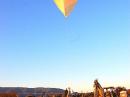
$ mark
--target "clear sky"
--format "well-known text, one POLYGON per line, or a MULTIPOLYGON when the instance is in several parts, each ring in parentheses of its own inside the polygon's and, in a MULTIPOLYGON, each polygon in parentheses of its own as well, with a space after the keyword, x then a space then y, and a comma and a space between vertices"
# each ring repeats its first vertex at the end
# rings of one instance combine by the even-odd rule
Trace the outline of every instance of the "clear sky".
POLYGON ((65 88, 69 86, 78 91, 89 91, 93 86, 93 80, 98 78, 103 86, 121 86, 123 85, 130 88, 130 27, 130 0, 79 0, 74 10, 68 18, 65 18, 57 8, 52 0, 0 0, 0 78, 0 86, 13 86, 36 87, 54 87, 65 88))

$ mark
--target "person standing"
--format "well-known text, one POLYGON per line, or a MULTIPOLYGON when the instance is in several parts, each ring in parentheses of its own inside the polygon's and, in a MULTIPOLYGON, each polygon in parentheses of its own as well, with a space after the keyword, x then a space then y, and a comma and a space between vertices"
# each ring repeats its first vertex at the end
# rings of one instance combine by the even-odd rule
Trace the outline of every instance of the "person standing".
POLYGON ((69 94, 67 87, 64 93, 64 97, 68 97, 68 93, 69 94))

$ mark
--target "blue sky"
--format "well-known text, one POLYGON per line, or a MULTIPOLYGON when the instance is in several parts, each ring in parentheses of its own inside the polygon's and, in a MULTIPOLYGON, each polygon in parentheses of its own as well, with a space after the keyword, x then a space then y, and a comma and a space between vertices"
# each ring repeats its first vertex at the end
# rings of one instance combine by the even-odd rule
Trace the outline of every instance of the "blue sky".
POLYGON ((92 89, 94 79, 98 78, 103 86, 115 85, 113 86, 123 85, 130 88, 130 78, 127 76, 130 75, 129 69, 130 67, 130 8, 130 0, 79 0, 73 11, 69 17, 65 18, 57 8, 52 0, 1 0, 0 3, 0 68, 1 66, 0 73, 1 78, 0 82, 0 86, 9 86, 46 87, 54 87, 65 88, 71 86, 74 90, 79 91, 89 91, 89 89, 92 89))

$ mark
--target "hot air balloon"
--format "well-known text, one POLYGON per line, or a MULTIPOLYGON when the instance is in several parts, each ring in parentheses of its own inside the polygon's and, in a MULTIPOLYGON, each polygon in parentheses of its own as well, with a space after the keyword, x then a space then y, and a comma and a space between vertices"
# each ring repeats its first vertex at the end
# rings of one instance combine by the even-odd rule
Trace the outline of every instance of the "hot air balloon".
POLYGON ((59 9, 63 14, 65 17, 69 16, 69 15, 72 11, 77 2, 77 0, 54 0, 55 3, 59 9))

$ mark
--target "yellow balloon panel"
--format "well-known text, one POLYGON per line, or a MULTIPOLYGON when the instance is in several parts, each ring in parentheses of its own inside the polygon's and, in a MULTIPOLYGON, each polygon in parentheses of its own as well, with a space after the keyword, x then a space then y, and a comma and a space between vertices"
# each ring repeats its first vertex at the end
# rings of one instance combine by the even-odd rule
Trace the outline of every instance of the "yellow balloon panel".
POLYGON ((65 16, 67 17, 71 12, 72 11, 74 7, 77 2, 77 0, 54 0, 55 3, 60 10, 64 15, 65 16))
POLYGON ((55 3, 61 12, 65 15, 64 4, 64 0, 54 0, 55 3))

